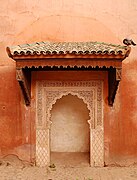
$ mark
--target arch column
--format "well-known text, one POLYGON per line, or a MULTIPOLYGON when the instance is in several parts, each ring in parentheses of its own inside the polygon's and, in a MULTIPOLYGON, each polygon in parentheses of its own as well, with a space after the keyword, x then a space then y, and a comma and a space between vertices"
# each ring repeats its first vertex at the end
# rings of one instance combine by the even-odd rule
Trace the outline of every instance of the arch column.
POLYGON ((50 161, 50 138, 49 133, 51 125, 52 122, 50 121, 51 115, 52 106, 56 103, 56 101, 64 96, 69 94, 78 96, 78 98, 82 99, 87 106, 89 110, 89 114, 90 118, 88 121, 90 130, 90 164, 92 167, 95 166, 103 166, 104 164, 104 142, 103 138, 104 134, 103 121, 103 111, 102 102, 103 92, 102 87, 103 85, 101 81, 73 81, 69 82, 69 81, 64 82, 54 81, 38 81, 37 84, 37 98, 36 103, 37 107, 36 128, 36 164, 40 166, 44 166, 49 165, 50 161))

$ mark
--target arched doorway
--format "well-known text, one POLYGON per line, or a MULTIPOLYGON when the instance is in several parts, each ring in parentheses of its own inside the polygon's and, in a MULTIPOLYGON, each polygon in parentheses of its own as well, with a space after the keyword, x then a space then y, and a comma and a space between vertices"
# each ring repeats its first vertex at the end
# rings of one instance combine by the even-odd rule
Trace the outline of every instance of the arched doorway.
POLYGON ((51 114, 53 107, 56 103, 57 101, 70 94, 73 96, 75 96, 85 104, 87 105, 87 110, 88 108, 89 112, 90 119, 88 120, 90 133, 90 166, 94 167, 95 166, 104 166, 104 138, 103 115, 103 105, 102 101, 103 95, 103 82, 101 81, 63 81, 65 82, 59 81, 38 81, 37 84, 37 98, 36 105, 37 103, 36 126, 36 163, 37 165, 42 167, 43 166, 50 165, 51 159, 50 155, 51 149, 51 137, 50 135, 52 123, 53 123, 51 118, 52 114, 51 114))
POLYGON ((82 99, 79 98, 75 95, 76 96, 69 94, 65 96, 64 96, 60 99, 57 100, 55 104, 54 104, 50 113, 51 113, 51 121, 52 123, 50 133, 50 149, 51 163, 62 165, 72 165, 77 166, 82 165, 89 165, 90 159, 90 130, 88 122, 89 119, 90 121, 89 111, 86 104, 84 103, 82 99))

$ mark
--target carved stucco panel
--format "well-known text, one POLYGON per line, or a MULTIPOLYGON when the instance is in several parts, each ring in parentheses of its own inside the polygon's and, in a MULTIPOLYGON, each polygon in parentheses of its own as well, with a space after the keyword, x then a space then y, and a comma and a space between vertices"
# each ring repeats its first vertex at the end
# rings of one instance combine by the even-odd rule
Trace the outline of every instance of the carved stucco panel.
POLYGON ((103 167, 104 165, 104 131, 102 126, 97 126, 97 128, 96 129, 92 129, 91 133, 91 137, 92 141, 91 139, 92 143, 91 141, 92 146, 90 154, 92 157, 91 156, 92 162, 91 160, 92 166, 103 167))
MULTIPOLYGON (((83 88, 83 90, 79 89, 79 91, 77 90, 66 89, 65 91, 60 89, 57 91, 53 90, 45 89, 44 93, 45 101, 44 99, 45 109, 45 119, 47 119, 47 121, 50 121, 51 116, 51 112, 49 111, 51 111, 53 106, 56 102, 57 100, 62 98, 62 97, 67 95, 70 94, 76 96, 84 101, 85 104, 87 104, 87 108, 88 108, 90 112, 89 114, 90 118, 88 122, 89 122, 91 128, 95 127, 94 126, 94 121, 91 119, 94 117, 93 112, 94 114, 93 109, 94 109, 93 106, 94 106, 92 98, 93 100, 94 98, 94 91, 92 90, 85 91, 83 88)), ((50 128, 50 127, 45 124, 45 128, 50 128)), ((53 122, 49 123, 50 124, 53 122)))
POLYGON ((50 121, 51 115, 52 106, 56 103, 57 100, 69 94, 74 95, 83 100, 89 110, 89 114, 90 118, 88 121, 90 130, 90 162, 91 166, 103 166, 104 162, 104 145, 103 138, 104 134, 103 125, 103 107, 102 102, 103 92, 103 83, 100 81, 67 81, 63 82, 59 81, 40 81, 38 82, 37 83, 37 108, 36 127, 37 131, 36 132, 36 161, 37 165, 42 166, 48 165, 50 162, 50 155, 49 130, 52 122, 50 121), (99 130, 100 128, 101 126, 101 130, 99 130))
POLYGON ((37 160, 36 162, 38 166, 42 167, 46 165, 47 163, 48 161, 49 163, 49 143, 48 145, 49 141, 48 140, 49 136, 49 132, 46 130, 42 129, 38 129, 37 131, 36 129, 36 160, 37 160))
POLYGON ((36 118, 36 126, 37 130, 39 127, 43 127, 43 111, 42 113, 43 106, 42 101, 43 103, 42 99, 43 93, 43 88, 42 83, 38 81, 36 87, 36 96, 37 94, 36 101, 36 111, 37 109, 36 118))

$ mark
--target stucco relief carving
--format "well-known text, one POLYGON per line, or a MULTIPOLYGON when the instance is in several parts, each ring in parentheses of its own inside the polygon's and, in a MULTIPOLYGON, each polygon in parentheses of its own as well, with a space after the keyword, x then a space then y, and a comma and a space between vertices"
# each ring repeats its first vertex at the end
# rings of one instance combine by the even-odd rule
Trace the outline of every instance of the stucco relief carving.
POLYGON ((36 107, 37 111, 36 115, 37 114, 36 121, 37 129, 40 125, 41 128, 43 126, 42 121, 43 123, 42 118, 43 120, 42 106, 43 108, 42 103, 42 89, 43 87, 41 82, 37 82, 37 88, 36 86, 37 94, 37 100, 36 107))
POLYGON ((104 166, 104 152, 103 154, 104 150, 104 131, 102 126, 97 126, 97 128, 92 130, 92 147, 91 151, 93 151, 89 154, 93 157, 91 157, 92 161, 94 164, 92 164, 92 166, 96 166, 100 167, 104 166))
POLYGON ((37 128, 36 137, 36 146, 38 146, 36 149, 36 155, 38 163, 37 164, 41 166, 43 166, 43 164, 47 165, 50 161, 49 132, 48 134, 52 122, 50 121, 51 117, 51 111, 53 106, 59 98, 60 99, 69 94, 76 96, 81 99, 83 100, 89 110, 89 114, 90 118, 88 121, 90 130, 90 143, 90 149, 92 150, 90 156, 90 161, 92 166, 96 165, 101 166, 102 166, 103 162, 103 157, 104 151, 102 148, 98 148, 98 147, 103 146, 103 112, 102 99, 103 93, 102 82, 100 81, 64 81, 66 82, 58 81, 40 81, 38 82, 37 83, 37 105, 36 130, 37 128), (45 148, 46 148, 46 157, 44 161, 40 160, 40 157, 42 157, 42 153, 45 152, 45 148), (47 145, 44 147, 39 145, 44 144, 43 139, 43 135, 45 137, 45 141, 48 141, 48 147, 47 145), (95 130, 99 128, 97 127, 101 127, 101 131, 95 130), (96 154, 99 154, 100 159, 98 159, 96 154), (100 140, 97 140, 98 136, 100 140))
MULTIPOLYGON (((87 108, 89 109, 90 113, 89 112, 90 120, 88 122, 91 128, 95 127, 94 126, 94 121, 92 120, 93 114, 93 100, 92 102, 94 92, 91 90, 85 91, 83 88, 83 91, 79 90, 64 90, 66 91, 59 89, 61 90, 57 91, 45 89, 45 98, 46 110, 45 108, 46 115, 45 120, 46 118, 49 122, 50 121, 51 115, 50 111, 51 111, 53 106, 56 102, 57 100, 62 98, 62 97, 67 95, 70 94, 76 96, 84 101, 85 104, 87 104, 87 108)), ((50 128, 49 126, 45 125, 45 128, 50 128)), ((53 122, 49 123, 50 124, 53 122)))

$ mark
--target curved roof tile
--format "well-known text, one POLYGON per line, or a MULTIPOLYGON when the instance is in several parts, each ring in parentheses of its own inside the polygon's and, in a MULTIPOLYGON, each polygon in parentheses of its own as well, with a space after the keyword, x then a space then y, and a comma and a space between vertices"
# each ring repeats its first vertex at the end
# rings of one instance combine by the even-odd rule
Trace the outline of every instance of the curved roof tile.
POLYGON ((10 57, 17 56, 26 55, 24 56, 33 55, 44 55, 44 56, 48 55, 52 55, 57 54, 57 55, 64 54, 64 55, 69 54, 75 54, 86 55, 84 54, 92 55, 90 54, 99 55, 117 55, 128 56, 128 55, 130 51, 130 47, 128 46, 124 46, 113 44, 106 43, 102 42, 35 42, 37 43, 30 44, 26 44, 8 47, 7 48, 8 53, 10 57))

